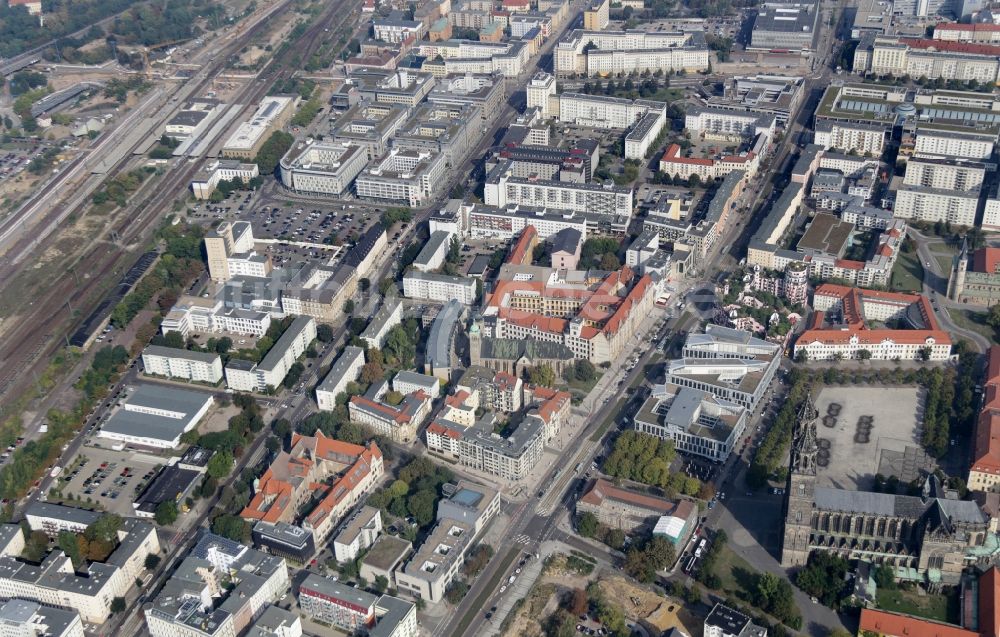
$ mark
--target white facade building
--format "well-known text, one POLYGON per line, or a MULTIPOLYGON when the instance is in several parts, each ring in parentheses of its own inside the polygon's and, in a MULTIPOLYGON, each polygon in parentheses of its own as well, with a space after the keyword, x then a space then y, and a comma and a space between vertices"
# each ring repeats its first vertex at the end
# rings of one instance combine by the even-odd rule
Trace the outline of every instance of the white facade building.
POLYGON ((242 365, 234 365, 236 358, 226 367, 226 375, 227 385, 231 390, 248 392, 263 391, 269 387, 276 388, 281 384, 290 369, 305 352, 316 337, 316 322, 312 317, 301 316, 296 318, 274 344, 258 365, 246 365, 247 361, 239 361, 242 365))
POLYGON ((215 159, 200 170, 192 180, 190 186, 196 199, 208 199, 221 181, 228 181, 239 180, 246 183, 259 176, 259 166, 255 163, 246 163, 231 159, 215 159))
POLYGON ((346 387, 349 382, 356 381, 365 362, 364 351, 361 347, 347 346, 333 365, 327 375, 316 389, 317 404, 319 409, 325 411, 332 411, 336 406, 336 399, 338 395, 346 391, 346 387))
POLYGON ((342 194, 350 188, 358 174, 363 170, 367 162, 366 152, 362 147, 348 143, 302 142, 287 152, 280 162, 281 183, 292 191, 304 193, 338 195, 342 194))
POLYGON ((472 305, 476 300, 476 288, 475 279, 466 277, 412 271, 403 276, 404 296, 408 298, 440 302, 444 303, 454 298, 464 305, 472 305))
POLYGON ((214 384, 222 380, 223 372, 221 358, 218 354, 214 354, 160 346, 150 345, 143 352, 142 356, 144 373, 214 384))
POLYGON ((417 151, 409 149, 392 149, 386 157, 361 173, 356 180, 356 190, 358 198, 364 198, 403 202, 412 207, 417 207, 427 203, 442 186, 447 163, 444 155, 429 151, 417 151))

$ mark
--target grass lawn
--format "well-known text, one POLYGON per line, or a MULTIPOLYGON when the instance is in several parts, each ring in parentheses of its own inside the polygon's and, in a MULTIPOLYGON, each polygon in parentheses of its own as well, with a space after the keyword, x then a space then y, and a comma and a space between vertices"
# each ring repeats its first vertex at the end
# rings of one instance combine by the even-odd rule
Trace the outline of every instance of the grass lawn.
POLYGON ((951 271, 952 266, 953 258, 952 256, 944 255, 936 255, 934 257, 938 264, 939 268, 939 272, 943 275, 948 276, 951 271))
POLYGON ((955 624, 959 623, 959 596, 956 588, 950 588, 946 594, 926 595, 919 595, 916 591, 894 590, 879 589, 877 593, 877 605, 880 609, 912 615, 943 622, 955 624))
POLYGON ((986 324, 987 313, 974 311, 966 309, 952 308, 948 308, 948 312, 953 322, 960 327, 966 329, 977 332, 992 342, 996 342, 996 335, 994 330, 990 325, 986 324))
POLYGON ((918 293, 922 291, 923 271, 923 267, 916 252, 908 253, 901 251, 891 275, 891 280, 890 289, 894 291, 909 292, 913 292, 918 293))
POLYGON ((725 592, 737 598, 744 597, 752 585, 752 576, 756 574, 756 570, 745 560, 734 552, 728 544, 722 550, 716 563, 715 572, 722 582, 722 587, 725 592))

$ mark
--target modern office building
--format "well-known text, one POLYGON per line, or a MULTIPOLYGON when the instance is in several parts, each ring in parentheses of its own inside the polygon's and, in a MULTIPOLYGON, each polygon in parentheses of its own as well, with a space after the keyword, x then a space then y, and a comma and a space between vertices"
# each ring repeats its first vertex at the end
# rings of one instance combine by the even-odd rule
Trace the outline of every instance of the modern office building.
POLYGON ((766 628, 755 625, 748 616, 721 603, 717 603, 703 622, 704 637, 767 637, 768 632, 766 628))
POLYGON ((413 207, 418 207, 429 201, 441 188, 447 159, 444 155, 434 151, 421 151, 393 148, 388 154, 363 171, 356 179, 356 194, 360 198, 400 202, 413 207))
POLYGON ((295 192, 310 194, 340 195, 349 190, 355 178, 364 168, 367 163, 367 155, 362 147, 350 144, 333 144, 309 140, 304 142, 300 142, 291 148, 280 161, 280 173, 282 185, 295 192))
POLYGON ((261 102, 257 110, 247 121, 243 122, 224 144, 221 151, 222 157, 249 160, 254 159, 268 138, 270 134, 284 127, 291 118, 299 100, 295 97, 287 96, 266 96, 261 102))
POLYGON ((744 433, 748 416, 745 407, 719 398, 708 391, 668 385, 656 385, 650 396, 635 415, 633 421, 635 430, 664 439, 672 440, 676 449, 682 452, 700 456, 715 462, 724 462, 738 445, 744 433))
POLYGON ((223 372, 221 358, 218 354, 168 347, 149 345, 142 352, 143 372, 149 374, 194 381, 215 384, 222 380, 223 372))
POLYGON ((432 104, 447 106, 459 106, 467 104, 478 106, 482 124, 490 124, 500 114, 506 98, 505 81, 500 73, 482 74, 468 74, 452 75, 439 78, 434 88, 427 96, 427 101, 432 104))
POLYGON ((396 584, 400 591, 431 603, 438 603, 443 599, 446 589, 459 574, 466 555, 486 526, 500 511, 499 491, 489 487, 461 480, 457 486, 448 487, 447 497, 438 503, 437 522, 423 543, 402 569, 396 571, 396 584))
POLYGON ((251 253, 254 248, 254 240, 251 223, 242 221, 234 222, 223 221, 215 228, 207 233, 204 239, 209 275, 213 281, 221 283, 229 280, 232 275, 228 267, 228 259, 234 255, 251 253))
POLYGON ((331 135, 335 144, 347 144, 361 146, 365 151, 368 162, 383 156, 389 151, 392 137, 406 118, 409 109, 401 104, 364 101, 359 101, 342 115, 331 127, 331 135))
POLYGON ((0 605, 0 633, 6 637, 85 637, 84 626, 77 610, 57 608, 22 599, 11 599, 0 605))
POLYGON ((810 51, 814 49, 820 12, 819 3, 814 0, 790 0, 786 1, 768 0, 761 5, 757 12, 752 29, 750 49, 780 52, 795 52, 810 51))
POLYGON ((711 394, 724 404, 739 405, 751 413, 755 410, 772 381, 781 361, 781 346, 755 337, 751 333, 710 324, 705 327, 705 332, 689 334, 682 350, 682 357, 668 362, 666 372, 666 384, 690 388, 711 394))
POLYGON ((728 110, 752 112, 773 115, 778 125, 784 126, 798 109, 803 98, 803 78, 798 76, 787 76, 759 74, 747 76, 735 76, 726 80, 723 95, 709 97, 705 106, 728 110))

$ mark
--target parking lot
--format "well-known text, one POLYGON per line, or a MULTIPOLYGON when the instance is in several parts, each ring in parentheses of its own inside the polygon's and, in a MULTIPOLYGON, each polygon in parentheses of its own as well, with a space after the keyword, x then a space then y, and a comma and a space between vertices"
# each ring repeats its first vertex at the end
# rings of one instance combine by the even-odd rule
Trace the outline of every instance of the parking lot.
POLYGON ((85 447, 74 461, 70 463, 65 474, 61 476, 54 487, 53 497, 75 498, 83 502, 97 504, 108 511, 124 515, 134 515, 132 503, 165 463, 164 459, 132 451, 118 451, 85 447))

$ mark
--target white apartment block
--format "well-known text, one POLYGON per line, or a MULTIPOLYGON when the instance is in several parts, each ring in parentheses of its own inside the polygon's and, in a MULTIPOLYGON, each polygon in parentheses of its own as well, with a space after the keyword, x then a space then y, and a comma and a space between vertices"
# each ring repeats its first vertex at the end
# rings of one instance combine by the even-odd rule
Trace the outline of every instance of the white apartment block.
POLYGON ((419 40, 423 33, 423 25, 420 21, 405 20, 400 17, 392 16, 382 19, 377 19, 373 21, 374 39, 396 44, 400 43, 411 36, 419 40))
POLYGON ((364 506, 349 520, 345 523, 339 533, 334 537, 333 544, 337 561, 343 563, 356 560, 360 553, 370 547, 378 537, 383 528, 380 510, 369 506, 364 506))
POLYGON ((407 298, 439 302, 444 303, 454 299, 465 305, 473 305, 476 300, 476 284, 474 278, 412 271, 403 276, 404 296, 407 298))
POLYGON ((914 219, 933 223, 938 221, 949 222, 954 225, 974 226, 980 192, 962 192, 950 190, 941 190, 919 186, 904 186, 897 191, 893 216, 903 219, 914 219))
POLYGON ((148 554, 159 554, 160 548, 154 524, 127 518, 118 534, 120 543, 105 562, 91 562, 83 575, 76 572, 69 557, 58 549, 48 554, 40 565, 21 561, 18 554, 9 552, 12 546, 4 547, 4 552, 0 559, 0 597, 5 599, 18 598, 37 601, 41 604, 76 610, 84 622, 101 624, 111 616, 111 605, 114 598, 126 596, 138 577, 145 572, 144 560, 148 554))
POLYGON ((643 160, 650 150, 654 142, 662 131, 667 120, 665 111, 661 112, 648 112, 638 121, 633 129, 626 134, 624 148, 624 158, 629 159, 643 160))
POLYGON ((241 276, 262 278, 268 276, 272 269, 272 263, 268 255, 252 251, 246 253, 234 254, 227 257, 227 265, 230 277, 241 276))
POLYGON ((1000 185, 998 188, 993 190, 991 195, 987 196, 985 203, 983 219, 981 226, 983 230, 990 231, 1000 231, 1000 185))
POLYGON ((853 62, 853 70, 857 73, 869 73, 876 76, 893 75, 899 77, 907 75, 913 78, 919 78, 967 81, 973 80, 986 84, 995 83, 1000 75, 1000 48, 990 52, 991 47, 981 46, 982 51, 972 51, 961 43, 936 40, 905 39, 889 36, 875 36, 870 41, 862 40, 853 62))
POLYGON ((815 130, 814 143, 821 146, 825 149, 835 149, 845 151, 854 151, 862 155, 881 156, 884 150, 886 132, 884 128, 843 122, 832 122, 824 120, 820 120, 815 123, 815 130))
POLYGON ((280 162, 281 183, 287 188, 300 193, 339 195, 348 190, 357 176, 364 168, 367 162, 367 156, 365 150, 359 146, 347 143, 302 142, 288 151, 280 162))
POLYGON ((263 391, 269 387, 277 388, 285 378, 289 370, 306 351, 316 336, 316 322, 312 317, 296 317, 264 357, 259 364, 246 366, 247 361, 232 360, 226 368, 227 387, 236 391, 263 391))
POLYGON ((319 409, 325 411, 332 411, 336 406, 336 399, 338 395, 345 392, 348 383, 356 381, 360 374, 361 369, 365 363, 364 351, 361 347, 347 346, 335 362, 326 376, 316 389, 317 404, 319 409))
POLYGON ((691 132, 702 135, 707 139, 735 140, 750 139, 762 133, 773 139, 775 133, 776 121, 773 115, 731 110, 709 107, 693 107, 688 109, 685 118, 685 128, 691 132))
POLYGON ((529 82, 526 89, 526 103, 528 109, 537 108, 544 117, 551 117, 559 114, 558 109, 552 108, 552 104, 558 100, 560 104, 559 109, 561 109, 561 97, 557 99, 557 87, 555 78, 551 75, 542 71, 538 71, 529 82))
POLYGON ((665 72, 673 70, 700 71, 709 66, 709 52, 702 31, 687 32, 597 31, 573 30, 557 43, 554 53, 554 69, 556 75, 562 77, 576 74, 601 75, 661 70, 665 72))
POLYGON ((404 202, 411 207, 418 207, 428 202, 443 184, 446 162, 444 155, 429 151, 423 151, 392 149, 387 156, 362 172, 356 179, 356 191, 359 198, 404 202))
POLYGON ((259 169, 256 163, 246 163, 231 159, 215 159, 200 170, 192 180, 190 186, 195 198, 204 200, 208 199, 221 181, 228 181, 239 180, 246 183, 259 176, 259 169))
POLYGON ((392 297, 384 299, 382 304, 360 336, 361 340, 365 341, 370 348, 381 349, 385 342, 385 338, 391 329, 402 322, 403 312, 403 304, 399 298, 392 297))
POLYGON ((553 211, 528 207, 513 206, 508 208, 496 208, 477 204, 469 207, 465 212, 468 216, 468 228, 469 236, 476 239, 491 238, 511 239, 519 235, 529 225, 534 226, 540 239, 545 239, 567 228, 579 231, 582 236, 587 236, 588 222, 582 215, 571 212, 553 211))
POLYGON ((965 192, 978 191, 982 184, 986 173, 986 167, 982 163, 917 157, 908 159, 903 181, 905 186, 919 186, 942 190, 952 190, 965 192))
POLYGON ((651 111, 665 111, 665 103, 646 100, 633 100, 606 96, 575 93, 564 93, 559 96, 559 109, 558 118, 561 122, 575 125, 605 129, 627 129, 632 127, 638 120, 651 111))
POLYGON ((216 384, 223 379, 223 368, 221 358, 218 354, 201 352, 169 347, 150 345, 142 353, 143 368, 145 373, 173 378, 216 384))
POLYGON ((203 305, 191 303, 179 303, 173 307, 161 323, 161 332, 165 335, 175 330, 186 337, 190 333, 218 333, 238 335, 263 336, 269 327, 271 318, 269 313, 233 308, 228 310, 223 308, 221 300, 203 299, 210 302, 203 305))
POLYGON ((915 151, 916 156, 946 158, 950 157, 984 161, 992 158, 997 136, 985 133, 965 132, 918 126, 916 130, 915 151))
POLYGON ((501 208, 519 205, 570 211, 623 218, 627 221, 631 216, 633 208, 633 189, 614 186, 522 178, 513 176, 510 161, 497 166, 487 179, 484 193, 486 205, 501 208))

